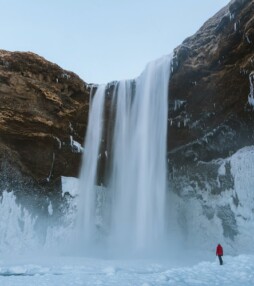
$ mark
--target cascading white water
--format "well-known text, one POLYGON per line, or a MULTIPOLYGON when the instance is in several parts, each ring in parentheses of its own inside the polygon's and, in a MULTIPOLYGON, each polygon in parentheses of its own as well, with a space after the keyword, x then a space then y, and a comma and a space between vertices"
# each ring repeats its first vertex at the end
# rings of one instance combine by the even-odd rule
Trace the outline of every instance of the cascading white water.
MULTIPOLYGON (((103 202, 112 202, 103 208, 108 210, 107 215, 108 219, 101 219, 109 222, 107 226, 107 239, 111 248, 126 249, 140 253, 156 246, 164 235, 165 223, 164 219, 166 183, 166 146, 168 105, 167 101, 171 59, 168 55, 156 61, 150 63, 142 74, 134 81, 121 81, 116 84, 112 102, 112 116, 115 120, 113 126, 112 138, 110 139, 111 149, 107 173, 107 186, 105 192, 112 199, 103 202)), ((103 114, 105 86, 98 88, 93 100, 89 118, 89 122, 86 136, 84 158, 81 174, 81 199, 79 215, 82 237, 89 237, 91 241, 95 240, 96 210, 96 183, 98 164, 99 150, 102 142, 103 114)))
POLYGON ((86 244, 92 241, 95 235, 95 222, 96 198, 95 187, 97 175, 97 166, 102 134, 103 124, 103 116, 105 93, 105 85, 100 85, 93 99, 91 109, 89 116, 87 131, 85 142, 84 163, 81 169, 80 185, 79 189, 81 190, 80 201, 78 212, 78 220, 77 227, 80 228, 78 232, 79 240, 86 244))
POLYGON ((164 225, 164 209, 166 185, 166 146, 167 124, 167 104, 169 73, 170 63, 169 58, 165 57, 155 62, 150 63, 140 77, 135 80, 135 93, 133 97, 131 93, 132 90, 130 81, 125 81, 119 82, 118 92, 115 95, 117 110, 114 134, 113 151, 113 166, 111 183, 110 187, 115 194, 113 206, 112 229, 112 233, 114 244, 129 245, 133 250, 140 251, 150 248, 157 243, 159 238, 163 237, 164 225))

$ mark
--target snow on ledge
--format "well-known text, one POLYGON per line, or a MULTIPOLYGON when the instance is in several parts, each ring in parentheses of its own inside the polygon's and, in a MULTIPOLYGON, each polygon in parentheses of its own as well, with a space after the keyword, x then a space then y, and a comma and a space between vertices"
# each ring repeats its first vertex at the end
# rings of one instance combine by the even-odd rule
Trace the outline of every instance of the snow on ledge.
POLYGON ((72 151, 76 153, 81 153, 85 150, 84 149, 79 142, 78 142, 74 140, 73 141, 73 136, 70 136, 70 144, 72 148, 72 151))
POLYGON ((66 192, 67 193, 71 195, 73 197, 77 196, 79 192, 79 179, 74 177, 67 177, 63 176, 61 177, 62 191, 62 196, 64 196, 66 192))

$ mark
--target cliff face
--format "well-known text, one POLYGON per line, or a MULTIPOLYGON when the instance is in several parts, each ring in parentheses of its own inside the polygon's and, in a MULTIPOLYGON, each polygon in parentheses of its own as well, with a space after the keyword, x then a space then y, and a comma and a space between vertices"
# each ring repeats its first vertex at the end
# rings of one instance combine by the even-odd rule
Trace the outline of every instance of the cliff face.
MULTIPOLYGON (((238 153, 237 151, 243 147, 253 145, 254 141, 253 123, 254 119, 253 89, 254 71, 254 0, 235 0, 206 22, 196 34, 188 38, 178 47, 174 51, 174 58, 172 68, 172 75, 169 87, 169 119, 168 138, 169 178, 171 189, 185 202, 177 216, 184 217, 183 229, 189 229, 189 234, 200 231, 200 226, 204 226, 207 235, 204 241, 219 234, 223 233, 224 238, 234 240, 236 244, 241 240, 242 230, 251 228, 253 212, 244 195, 249 192, 249 201, 254 201, 254 196, 248 191, 252 176, 249 173, 253 165, 252 151, 244 149, 238 153), (217 227, 216 235, 207 229, 208 225, 217 227), (242 162, 248 158, 248 167, 241 167, 242 162), (191 201, 195 207, 190 210, 191 201), (193 220, 193 212, 197 216, 193 220)), ((245 234, 244 240, 249 241, 250 236, 245 234)))
POLYGON ((205 23, 195 35, 187 39, 178 47, 174 51, 173 72, 170 84, 169 98, 170 102, 168 142, 169 148, 172 155, 181 153, 184 157, 184 161, 202 160, 206 161, 219 157, 225 157, 242 147, 253 143, 253 107, 250 94, 250 81, 251 75, 254 70, 254 1, 239 1, 230 1, 230 4, 205 23))
POLYGON ((0 153, 1 189, 16 189, 20 185, 27 186, 31 185, 36 189, 41 190, 45 189, 52 190, 58 185, 60 175, 78 176, 81 155, 73 142, 83 143, 83 136, 86 125, 89 101, 89 90, 86 84, 76 75, 59 67, 32 53, 10 52, 0 50, 0 153))

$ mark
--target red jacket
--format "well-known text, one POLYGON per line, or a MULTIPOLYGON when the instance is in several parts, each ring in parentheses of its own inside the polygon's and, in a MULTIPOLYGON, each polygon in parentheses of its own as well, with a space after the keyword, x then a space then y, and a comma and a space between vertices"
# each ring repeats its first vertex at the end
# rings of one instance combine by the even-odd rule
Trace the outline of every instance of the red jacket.
POLYGON ((221 245, 219 243, 216 250, 216 255, 221 256, 223 256, 223 249, 221 245))

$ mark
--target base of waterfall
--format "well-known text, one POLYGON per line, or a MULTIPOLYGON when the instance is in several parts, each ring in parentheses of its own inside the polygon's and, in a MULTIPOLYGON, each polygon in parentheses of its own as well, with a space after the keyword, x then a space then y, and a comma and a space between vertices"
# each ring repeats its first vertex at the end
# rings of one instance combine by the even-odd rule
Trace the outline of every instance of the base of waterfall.
POLYGON ((176 260, 174 263, 166 260, 119 260, 97 259, 78 257, 64 257, 12 258, 6 259, 2 257, 0 261, 0 285, 5 286, 9 285, 14 286, 20 285, 33 286, 35 285, 40 286, 44 285, 53 286, 97 285, 110 286, 116 285, 147 286, 171 285, 178 286, 184 285, 193 286, 200 285, 205 286, 224 285, 237 286, 241 285, 248 286, 254 285, 254 255, 240 255, 235 257, 229 256, 224 256, 224 265, 220 266, 218 260, 211 252, 210 257, 207 261, 198 262, 194 263, 189 261, 181 262, 176 260))

